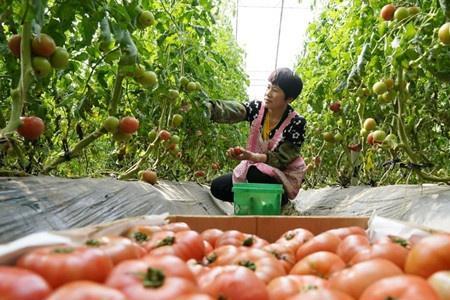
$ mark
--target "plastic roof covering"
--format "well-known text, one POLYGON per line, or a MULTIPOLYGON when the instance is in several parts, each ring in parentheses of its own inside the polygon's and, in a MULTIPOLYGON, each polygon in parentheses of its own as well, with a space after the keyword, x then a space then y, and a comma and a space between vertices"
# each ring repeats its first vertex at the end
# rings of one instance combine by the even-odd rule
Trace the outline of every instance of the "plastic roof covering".
POLYGON ((166 213, 182 215, 224 215, 232 206, 228 203, 223 203, 210 197, 208 188, 193 182, 186 182, 182 183, 162 181, 155 186, 139 181, 121 181, 110 178, 94 179, 90 178, 70 179, 44 176, 36 177, 0 177, 0 243, 4 243, 37 231, 58 230, 81 227, 129 217, 145 215, 166 213))
MULTIPOLYGON (((59 230, 82 227, 134 216, 168 213, 175 215, 219 215, 232 214, 232 205, 215 199, 210 195, 209 188, 194 182, 174 182, 162 181, 154 186, 138 181, 120 181, 110 178, 95 179, 91 178, 72 179, 43 176, 36 177, 0 177, 0 243, 4 243, 34 232, 52 230, 59 230)), ((375 214, 380 216, 414 223, 450 232, 450 187, 438 185, 397 185, 378 187, 356 186, 347 188, 331 187, 314 190, 301 190, 290 211, 285 209, 284 214, 311 215, 338 215, 347 216, 351 215, 368 216, 375 214)))

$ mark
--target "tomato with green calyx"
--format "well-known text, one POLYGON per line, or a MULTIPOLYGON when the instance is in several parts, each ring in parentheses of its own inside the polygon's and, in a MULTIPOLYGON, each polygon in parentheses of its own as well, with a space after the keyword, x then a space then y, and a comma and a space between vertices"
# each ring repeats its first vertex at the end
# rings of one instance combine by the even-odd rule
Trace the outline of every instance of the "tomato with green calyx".
POLYGON ((8 46, 11 52, 14 56, 18 58, 20 57, 20 53, 21 35, 17 34, 15 35, 13 35, 8 41, 8 46))
POLYGON ((386 136, 386 133, 382 130, 377 130, 372 133, 373 135, 373 139, 374 143, 383 143, 384 140, 386 136))
POLYGON ((37 77, 42 78, 47 76, 51 73, 52 69, 52 67, 50 63, 47 58, 38 56, 32 58, 32 65, 34 72, 37 77))
POLYGON ((57 47, 50 59, 50 62, 53 68, 58 69, 64 69, 67 67, 69 59, 69 54, 66 49, 65 49, 61 47, 57 47))
POLYGON ((389 21, 393 19, 395 10, 396 10, 395 6, 392 4, 387 4, 381 9, 380 13, 381 19, 382 17, 385 21, 389 21))
POLYGON ((109 133, 113 133, 117 132, 117 129, 119 125, 119 119, 113 116, 110 116, 103 122, 103 126, 109 133))
POLYGON ((139 176, 140 180, 144 181, 145 182, 149 183, 153 185, 157 183, 157 173, 151 170, 146 170, 141 172, 140 172, 139 176))
POLYGON ((166 141, 170 140, 171 136, 170 132, 169 132, 166 130, 161 130, 159 133, 159 138, 164 141, 166 141))
POLYGON ((341 133, 336 133, 334 136, 334 140, 337 142, 341 142, 343 139, 343 137, 341 133))
POLYGON ((178 91, 173 89, 169 89, 168 92, 167 97, 168 95, 168 98, 172 100, 176 100, 179 96, 179 92, 178 91))
POLYGON ((216 162, 215 162, 211 164, 211 168, 214 170, 219 170, 220 168, 220 164, 216 162))
POLYGON ((333 143, 335 142, 335 138, 333 134, 330 132, 326 132, 322 134, 323 138, 326 142, 333 143))
POLYGON ((396 9, 394 15, 394 19, 397 21, 401 21, 409 17, 409 12, 407 8, 405 7, 400 7, 396 9))
POLYGON ((132 134, 136 132, 138 130, 139 126, 139 120, 136 119, 136 118, 129 116, 121 119, 118 126, 119 132, 123 133, 132 134))
POLYGON ((367 137, 369 133, 369 131, 364 128, 363 127, 360 131, 360 136, 363 137, 367 137))
POLYGON ((56 49, 56 45, 52 37, 44 33, 41 33, 40 35, 33 38, 31 46, 33 54, 37 55, 38 56, 49 57, 54 53, 56 49))
POLYGON ((373 92, 378 95, 382 95, 384 93, 388 90, 386 83, 383 81, 379 81, 374 84, 372 88, 373 92))
POLYGON ((144 10, 139 13, 137 21, 137 26, 142 29, 143 29, 150 26, 155 24, 155 18, 152 12, 151 12, 147 10, 144 10))
POLYGON ((146 88, 152 88, 157 85, 158 79, 156 73, 152 71, 144 71, 140 77, 136 77, 137 82, 141 84, 146 88))
POLYGON ((181 77, 180 77, 179 81, 180 87, 184 87, 189 83, 189 79, 187 77, 183 76, 181 77))
POLYGON ((186 86, 186 90, 189 92, 193 92, 197 90, 197 86, 196 82, 189 82, 186 86))
POLYGON ((179 127, 183 121, 183 119, 182 115, 178 114, 174 114, 172 118, 172 126, 175 127, 179 127))
POLYGON ((21 136, 28 140, 35 140, 39 138, 44 131, 45 127, 43 120, 40 118, 35 116, 31 116, 29 117, 22 117, 21 119, 21 123, 18 128, 17 131, 21 136))
POLYGON ((17 266, 31 270, 39 274, 54 288, 58 287, 66 283, 77 280, 88 280, 96 282, 104 282, 110 272, 113 268, 113 264, 111 258, 102 250, 93 248, 83 247, 54 246, 44 247, 29 251, 17 261, 17 266))
POLYGON ((180 137, 177 135, 172 135, 170 139, 170 143, 175 144, 179 144, 180 140, 180 137))
POLYGON ((364 121, 363 125, 364 129, 368 130, 366 131, 370 131, 374 129, 375 129, 376 125, 377 125, 375 120, 372 118, 368 118, 364 121))
POLYGON ((438 33, 439 39, 442 44, 449 45, 450 43, 450 22, 447 22, 440 27, 438 33))

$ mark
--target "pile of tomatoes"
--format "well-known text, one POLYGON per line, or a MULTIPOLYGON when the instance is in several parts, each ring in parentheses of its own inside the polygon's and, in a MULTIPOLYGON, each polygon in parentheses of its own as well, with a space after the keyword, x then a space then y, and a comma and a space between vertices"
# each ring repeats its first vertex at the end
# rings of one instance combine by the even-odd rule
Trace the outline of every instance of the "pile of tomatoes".
POLYGON ((327 299, 343 300, 414 299, 429 300, 450 299, 450 234, 434 234, 412 243, 388 237, 370 242, 364 229, 357 227, 349 227, 333 229, 314 236, 310 231, 300 228, 286 232, 273 244, 257 236, 234 230, 209 229, 200 233, 193 230, 185 223, 179 222, 158 226, 136 226, 129 229, 123 236, 107 237, 87 241, 83 246, 62 245, 36 249, 22 255, 17 261, 15 266, 0 266, 0 298, 10 300, 62 300, 103 299, 116 300, 167 299, 276 300, 327 299))

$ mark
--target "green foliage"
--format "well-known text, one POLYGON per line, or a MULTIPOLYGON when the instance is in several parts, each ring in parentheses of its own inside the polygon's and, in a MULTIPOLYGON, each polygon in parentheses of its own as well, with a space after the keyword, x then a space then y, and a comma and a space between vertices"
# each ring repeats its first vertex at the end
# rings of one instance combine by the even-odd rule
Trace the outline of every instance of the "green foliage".
MULTIPOLYGON (((310 163, 310 172, 306 179, 306 186, 312 187, 327 184, 367 184, 371 185, 436 181, 449 182, 450 159, 448 155, 450 148, 449 112, 450 108, 449 70, 450 47, 440 44, 437 35, 437 30, 445 21, 444 12, 436 1, 399 1, 392 3, 397 7, 420 6, 420 12, 402 21, 384 21, 379 16, 380 10, 388 1, 331 0, 319 18, 309 26, 305 51, 298 63, 297 70, 306 83, 298 109, 305 112, 309 130, 303 153, 309 162, 313 162, 316 156, 322 157, 320 165, 310 163), (369 145, 364 137, 360 137, 360 130, 365 119, 371 117, 378 123, 377 129, 396 134, 401 139, 398 143, 386 145, 369 145), (379 98, 371 91, 374 83, 391 78, 395 84, 391 93, 384 98, 379 98), (340 133, 344 137, 342 142, 335 144, 323 143, 322 132, 340 133), (341 113, 334 113, 328 108, 329 104, 336 101, 341 102, 343 109, 341 113), (361 152, 350 151, 349 145, 359 144, 363 147, 361 152)), ((445 1, 440 1, 441 6, 445 8, 445 1)))
POLYGON ((9 37, 21 30, 20 26, 25 8, 33 7, 33 34, 45 33, 52 36, 57 46, 65 48, 70 55, 68 67, 63 70, 54 70, 46 79, 33 76, 22 115, 37 115, 47 124, 44 134, 37 142, 24 141, 16 134, 7 133, 1 140, 2 144, 8 144, 7 150, 0 149, 0 168, 38 174, 45 170, 60 176, 96 176, 123 173, 138 160, 152 142, 147 136, 151 131, 165 129, 180 136, 179 152, 170 152, 165 145, 159 144, 152 148, 142 167, 155 169, 159 177, 174 180, 190 180, 197 169, 207 171, 208 176, 215 175, 211 168, 212 161, 231 168, 230 162, 223 155, 230 144, 242 144, 245 136, 235 126, 211 124, 206 118, 204 102, 207 98, 245 99, 245 90, 248 80, 242 68, 243 54, 235 42, 230 25, 215 20, 213 5, 210 1, 117 1, 111 0, 93 1, 8 1, 0 2, 0 128, 4 128, 14 103, 10 96, 11 90, 18 86, 20 78, 20 61, 9 52, 7 44, 9 37), (115 142, 109 134, 101 130, 102 123, 110 114, 119 118, 131 115, 140 120, 139 132, 128 142, 115 142), (136 74, 139 68, 157 73, 157 85, 149 88, 140 84, 136 74), (141 9, 152 11, 157 23, 147 28, 138 28, 137 19, 141 9), (178 84, 182 75, 199 84, 202 90, 189 93, 178 84), (173 114, 181 114, 184 120, 180 127, 172 128, 170 122, 173 114), (174 100, 167 96, 170 89, 179 90, 180 96, 174 100), (96 136, 86 144, 85 138, 96 136), (82 140, 83 147, 77 148, 82 140))

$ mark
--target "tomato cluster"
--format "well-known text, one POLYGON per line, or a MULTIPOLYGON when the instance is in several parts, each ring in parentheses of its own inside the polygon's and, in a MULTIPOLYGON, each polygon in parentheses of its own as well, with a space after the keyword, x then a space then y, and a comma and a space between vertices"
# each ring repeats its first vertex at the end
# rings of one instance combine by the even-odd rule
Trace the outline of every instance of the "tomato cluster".
POLYGON ((435 234, 410 243, 398 243, 398 239, 387 237, 372 242, 361 227, 349 227, 333 229, 314 236, 310 231, 300 228, 287 231, 272 244, 257 236, 234 230, 207 229, 200 233, 193 230, 185 223, 179 222, 159 226, 133 226, 121 237, 105 237, 88 241, 82 246, 63 245, 32 250, 20 257, 15 266, 0 266, 0 293, 5 299, 26 300, 91 299, 213 299, 266 300, 333 299, 337 300, 418 299, 436 300, 449 298, 448 285, 450 278, 450 234, 435 234))
MULTIPOLYGON (((33 37, 31 42, 32 66, 35 74, 37 78, 47 77, 52 72, 53 68, 58 69, 64 69, 67 67, 69 60, 69 54, 65 48, 57 47, 52 37, 44 33, 41 33, 33 37)), ((21 35, 16 34, 11 37, 8 42, 8 46, 12 54, 16 57, 20 58, 21 48, 21 35)))

